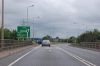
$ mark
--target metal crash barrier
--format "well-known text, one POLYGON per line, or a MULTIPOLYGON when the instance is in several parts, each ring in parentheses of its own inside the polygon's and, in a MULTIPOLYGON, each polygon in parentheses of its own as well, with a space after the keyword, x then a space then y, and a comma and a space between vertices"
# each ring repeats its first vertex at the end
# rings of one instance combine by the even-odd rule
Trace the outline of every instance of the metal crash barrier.
POLYGON ((31 45, 32 45, 32 41, 30 40, 21 41, 17 40, 11 40, 8 39, 4 40, 0 40, 0 51, 4 50, 11 49, 15 48, 20 47, 31 45))
POLYGON ((81 41, 80 46, 90 48, 100 49, 100 42, 82 42, 81 41))

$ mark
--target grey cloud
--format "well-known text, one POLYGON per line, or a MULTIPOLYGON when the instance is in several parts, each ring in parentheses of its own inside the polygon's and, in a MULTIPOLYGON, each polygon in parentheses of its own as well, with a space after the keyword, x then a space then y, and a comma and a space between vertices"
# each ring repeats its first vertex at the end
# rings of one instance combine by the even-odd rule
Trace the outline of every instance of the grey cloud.
POLYGON ((99 20, 100 22, 100 12, 99 14, 100 10, 100 1, 98 0, 5 0, 5 27, 7 27, 11 29, 13 28, 17 29, 15 28, 22 23, 22 22, 24 18, 26 22, 26 7, 27 7, 33 4, 36 5, 32 8, 29 8, 29 21, 33 23, 33 17, 41 16, 40 17, 39 19, 35 18, 34 19, 36 19, 34 23, 35 25, 36 36, 40 37, 45 35, 49 34, 53 36, 58 36, 63 37, 67 36, 68 37, 74 35, 76 36, 85 31, 88 30, 95 28, 100 29, 99 20), (10 25, 15 25, 13 26, 8 26, 10 25))
POLYGON ((99 3, 100 5, 100 1, 98 0, 85 0, 79 1, 81 0, 76 0, 76 4, 75 2, 74 6, 77 11, 75 17, 76 15, 77 19, 84 21, 91 22, 96 22, 100 21, 99 17, 100 19, 100 12, 99 14, 100 8, 98 5, 99 3))

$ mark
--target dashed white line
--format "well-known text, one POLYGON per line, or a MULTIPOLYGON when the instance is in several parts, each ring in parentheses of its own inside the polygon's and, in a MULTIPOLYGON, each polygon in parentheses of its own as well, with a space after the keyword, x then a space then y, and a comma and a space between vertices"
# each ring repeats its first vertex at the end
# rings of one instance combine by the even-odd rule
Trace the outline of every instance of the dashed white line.
POLYGON ((27 53, 23 55, 16 60, 9 64, 8 66, 12 66, 17 62, 26 56, 33 51, 39 48, 41 46, 37 46, 39 47, 36 47, 27 53))
POLYGON ((80 57, 67 51, 59 47, 55 47, 58 49, 71 56, 81 62, 88 66, 96 66, 96 65, 80 57))

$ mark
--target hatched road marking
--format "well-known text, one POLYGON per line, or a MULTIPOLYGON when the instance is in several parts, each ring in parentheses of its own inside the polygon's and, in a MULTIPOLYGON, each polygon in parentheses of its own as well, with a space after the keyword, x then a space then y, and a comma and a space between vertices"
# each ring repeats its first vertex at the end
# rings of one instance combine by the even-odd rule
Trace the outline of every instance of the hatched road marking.
POLYGON ((59 47, 55 47, 58 49, 69 55, 74 58, 88 66, 96 66, 96 65, 80 57, 67 51, 59 47))

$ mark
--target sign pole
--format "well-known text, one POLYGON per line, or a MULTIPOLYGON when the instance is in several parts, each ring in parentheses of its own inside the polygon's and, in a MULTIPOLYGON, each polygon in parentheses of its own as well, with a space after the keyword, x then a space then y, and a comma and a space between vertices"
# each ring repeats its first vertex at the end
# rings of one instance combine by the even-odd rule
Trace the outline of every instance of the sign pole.
POLYGON ((4 38, 4 0, 2 0, 2 20, 1 33, 1 45, 2 43, 1 47, 3 48, 4 38))

